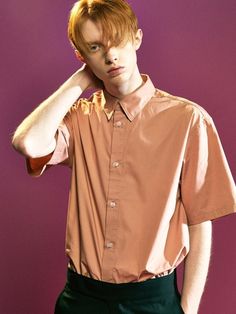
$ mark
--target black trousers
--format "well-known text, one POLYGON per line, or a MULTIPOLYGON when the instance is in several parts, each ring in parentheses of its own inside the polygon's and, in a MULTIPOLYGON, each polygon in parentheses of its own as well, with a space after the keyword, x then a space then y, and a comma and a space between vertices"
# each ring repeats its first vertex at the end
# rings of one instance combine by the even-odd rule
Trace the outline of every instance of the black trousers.
POLYGON ((60 294, 57 300, 54 314, 184 314, 180 304, 180 295, 177 288, 176 273, 175 271, 169 275, 148 280, 141 282, 115 284, 92 279, 78 274, 68 268, 67 277, 67 282, 64 289, 60 294))

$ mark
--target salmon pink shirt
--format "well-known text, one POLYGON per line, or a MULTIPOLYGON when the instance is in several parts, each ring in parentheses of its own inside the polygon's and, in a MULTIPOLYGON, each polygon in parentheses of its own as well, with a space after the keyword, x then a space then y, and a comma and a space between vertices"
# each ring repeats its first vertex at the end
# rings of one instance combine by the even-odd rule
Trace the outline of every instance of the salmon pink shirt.
POLYGON ((230 214, 236 211, 236 187, 214 123, 211 117, 203 107, 187 99, 175 96, 156 88, 148 75, 142 74, 143 85, 133 92, 119 100, 104 90, 97 91, 88 99, 80 98, 70 109, 59 126, 56 134, 57 144, 55 150, 47 156, 27 160, 27 167, 30 175, 38 177, 52 165, 61 164, 71 168, 71 185, 69 199, 66 233, 66 253, 69 259, 69 267, 80 274, 95 279, 115 283, 144 281, 155 276, 161 276, 171 273, 183 260, 189 251, 189 226, 230 214))

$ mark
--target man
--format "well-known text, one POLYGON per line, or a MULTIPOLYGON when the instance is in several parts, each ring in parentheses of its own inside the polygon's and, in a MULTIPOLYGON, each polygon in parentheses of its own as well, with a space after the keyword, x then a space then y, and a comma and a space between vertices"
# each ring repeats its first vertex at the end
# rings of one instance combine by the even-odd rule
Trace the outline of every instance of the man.
POLYGON ((13 146, 26 157, 28 173, 37 177, 52 165, 61 164, 68 165, 72 171, 66 235, 66 253, 69 258, 67 284, 58 298, 55 309, 55 314, 94 313, 149 313, 172 314, 178 313, 197 314, 208 271, 211 246, 211 220, 235 212, 236 195, 235 186, 212 118, 202 107, 186 99, 174 96, 155 88, 149 76, 139 72, 136 53, 142 42, 143 35, 134 13, 124 0, 83 0, 75 3, 70 15, 68 27, 69 38, 77 57, 85 64, 65 82, 58 90, 35 109, 18 127, 13 138, 13 146), (176 283, 176 267, 185 259, 183 288, 180 296, 176 283), (80 98, 81 93, 90 88, 99 89, 88 99, 80 98))

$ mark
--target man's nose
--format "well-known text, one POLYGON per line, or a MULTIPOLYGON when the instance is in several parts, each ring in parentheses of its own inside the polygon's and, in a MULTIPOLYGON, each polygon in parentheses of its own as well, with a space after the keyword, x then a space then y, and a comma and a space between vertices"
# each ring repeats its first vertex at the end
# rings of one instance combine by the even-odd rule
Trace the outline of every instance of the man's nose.
POLYGON ((110 47, 105 53, 105 60, 106 64, 110 64, 115 63, 118 61, 118 53, 116 48, 114 47, 110 47))

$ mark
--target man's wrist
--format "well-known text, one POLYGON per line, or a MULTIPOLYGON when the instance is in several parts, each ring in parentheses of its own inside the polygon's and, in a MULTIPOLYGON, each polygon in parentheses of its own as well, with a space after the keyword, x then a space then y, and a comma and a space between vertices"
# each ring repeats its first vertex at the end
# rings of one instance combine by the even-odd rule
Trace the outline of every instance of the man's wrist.
POLYGON ((72 87, 76 87, 80 88, 82 92, 86 90, 87 89, 88 89, 90 83, 86 77, 86 75, 84 75, 82 71, 78 71, 71 76, 71 80, 70 83, 72 87))

